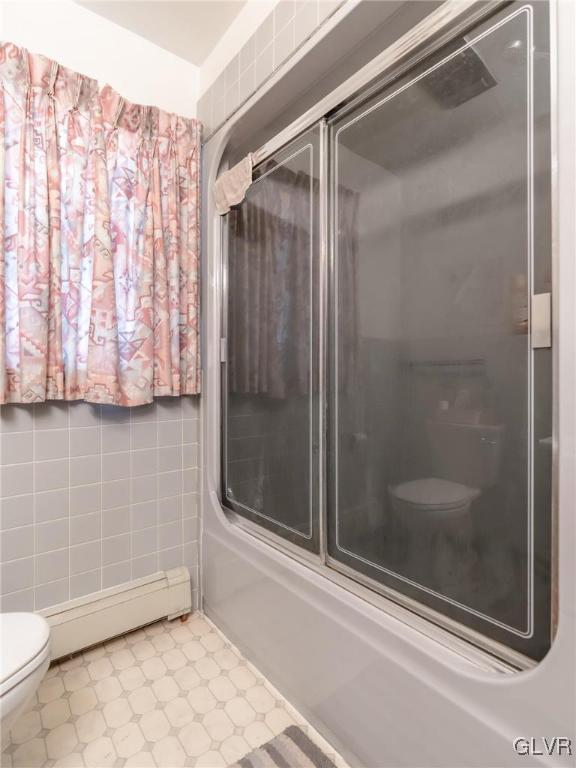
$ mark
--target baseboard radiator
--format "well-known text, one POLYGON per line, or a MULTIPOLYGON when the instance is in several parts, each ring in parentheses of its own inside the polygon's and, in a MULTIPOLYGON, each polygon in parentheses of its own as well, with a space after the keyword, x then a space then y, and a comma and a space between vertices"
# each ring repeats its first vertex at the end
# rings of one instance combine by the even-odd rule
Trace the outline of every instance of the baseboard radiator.
POLYGON ((111 588, 40 611, 51 625, 51 655, 53 660, 69 655, 162 618, 172 619, 191 612, 192 604, 190 573, 186 567, 178 567, 111 588))

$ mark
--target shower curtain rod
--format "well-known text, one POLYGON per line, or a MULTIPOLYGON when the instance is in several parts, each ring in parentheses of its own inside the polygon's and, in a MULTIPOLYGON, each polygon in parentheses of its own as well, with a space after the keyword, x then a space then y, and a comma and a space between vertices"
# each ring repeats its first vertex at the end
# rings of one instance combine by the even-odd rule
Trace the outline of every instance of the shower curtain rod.
MULTIPOLYGON (((376 78, 382 75, 401 60, 421 48, 420 55, 416 61, 412 58, 409 63, 410 67, 426 56, 431 45, 435 48, 444 41, 442 37, 451 38, 462 30, 494 12, 499 8, 509 4, 511 0, 446 0, 443 4, 373 59, 352 76, 263 145, 252 154, 253 167, 259 164, 353 96, 357 92, 376 78)), ((394 77, 399 76, 408 66, 407 62, 399 70, 395 70, 394 77)), ((384 83, 380 80, 373 88, 381 88, 384 83)), ((363 100, 369 96, 369 92, 361 94, 363 100)))

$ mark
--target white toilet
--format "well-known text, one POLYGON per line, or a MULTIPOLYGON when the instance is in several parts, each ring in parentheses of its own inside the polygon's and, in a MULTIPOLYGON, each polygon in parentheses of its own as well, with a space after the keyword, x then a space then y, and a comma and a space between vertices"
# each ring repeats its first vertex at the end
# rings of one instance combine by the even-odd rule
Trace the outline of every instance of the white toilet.
POLYGON ((2 613, 0 617, 0 720, 2 736, 5 736, 17 718, 21 714, 41 683, 50 663, 50 627, 45 619, 33 613, 2 613))
POLYGON ((503 426, 453 423, 446 421, 428 420, 427 428, 433 476, 414 479, 389 487, 389 495, 395 518, 408 537, 409 569, 417 577, 422 565, 423 549, 435 545, 438 536, 460 538, 467 536, 471 522, 471 505, 481 494, 483 490, 496 484, 500 468, 503 426))

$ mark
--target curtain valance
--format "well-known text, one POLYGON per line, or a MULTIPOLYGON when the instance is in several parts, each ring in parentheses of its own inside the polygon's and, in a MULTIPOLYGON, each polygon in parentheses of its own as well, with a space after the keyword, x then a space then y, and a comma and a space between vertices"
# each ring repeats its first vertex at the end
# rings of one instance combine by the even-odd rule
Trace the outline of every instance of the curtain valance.
POLYGON ((200 123, 152 108, 127 102, 108 85, 100 91, 96 81, 11 44, 0 44, 0 234, 3 250, 0 262, 0 402, 37 402, 47 399, 84 399, 92 402, 137 405, 152 401, 153 396, 191 394, 199 392, 199 205, 200 123))

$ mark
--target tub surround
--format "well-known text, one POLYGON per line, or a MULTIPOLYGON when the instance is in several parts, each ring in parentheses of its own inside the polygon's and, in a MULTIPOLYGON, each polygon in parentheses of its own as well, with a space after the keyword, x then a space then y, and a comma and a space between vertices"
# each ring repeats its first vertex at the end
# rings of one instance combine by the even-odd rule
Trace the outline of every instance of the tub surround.
POLYGON ((200 97, 198 101, 198 116, 204 125, 205 140, 211 135, 276 71, 309 39, 342 4, 345 0, 308 0, 297 4, 289 0, 280 0, 252 35, 200 97))

